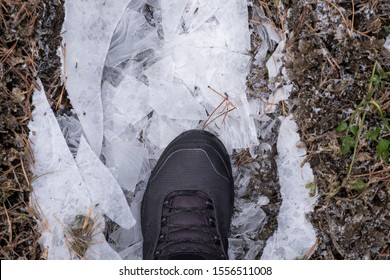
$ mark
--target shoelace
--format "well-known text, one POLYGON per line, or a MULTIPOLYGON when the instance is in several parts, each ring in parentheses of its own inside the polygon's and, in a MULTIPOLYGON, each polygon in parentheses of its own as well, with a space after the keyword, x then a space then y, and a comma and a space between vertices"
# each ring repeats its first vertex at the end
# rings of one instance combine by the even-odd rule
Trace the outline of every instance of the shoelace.
POLYGON ((157 249, 155 253, 155 258, 161 258, 168 257, 171 255, 181 253, 191 253, 208 254, 222 259, 226 258, 222 250, 222 243, 218 235, 215 222, 214 213, 214 207, 212 201, 204 194, 200 192, 179 192, 171 195, 163 202, 163 214, 161 220, 161 230, 162 234, 160 234, 157 249), (178 224, 172 223, 170 218, 182 213, 196 213, 204 217, 208 224, 178 224), (196 196, 202 198, 204 201, 204 207, 175 207, 170 204, 177 196, 196 196), (169 236, 184 230, 191 231, 201 236, 202 237, 169 238, 169 236), (170 250, 171 246, 179 243, 184 243, 188 244, 178 249, 170 250), (197 245, 201 245, 205 250, 199 250, 197 245))

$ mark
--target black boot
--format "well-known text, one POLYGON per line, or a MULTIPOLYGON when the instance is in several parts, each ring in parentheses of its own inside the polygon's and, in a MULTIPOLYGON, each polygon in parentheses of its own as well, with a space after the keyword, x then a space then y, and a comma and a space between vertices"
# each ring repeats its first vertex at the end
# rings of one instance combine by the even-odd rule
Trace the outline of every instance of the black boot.
POLYGON ((212 134, 202 130, 190 130, 181 134, 170 143, 161 156, 151 174, 142 203, 141 216, 142 231, 144 240, 143 245, 143 259, 227 259, 228 242, 227 237, 230 225, 233 208, 233 181, 230 160, 225 148, 219 139, 212 134))

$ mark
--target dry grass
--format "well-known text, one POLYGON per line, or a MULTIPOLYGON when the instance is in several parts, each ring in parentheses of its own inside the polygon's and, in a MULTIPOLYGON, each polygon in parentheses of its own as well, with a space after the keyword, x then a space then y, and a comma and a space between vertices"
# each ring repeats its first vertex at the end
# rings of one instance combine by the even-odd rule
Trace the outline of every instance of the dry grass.
POLYGON ((92 239, 98 232, 99 225, 97 215, 93 216, 93 212, 94 208, 92 208, 86 216, 82 215, 77 215, 73 224, 70 228, 66 229, 65 230, 67 234, 65 241, 70 251, 75 253, 79 259, 84 259, 87 251, 93 243, 97 243, 92 239))
POLYGON ((31 193, 31 181, 32 175, 29 167, 32 161, 32 155, 28 140, 28 131, 27 124, 31 117, 31 98, 33 90, 38 87, 35 80, 37 54, 34 39, 34 30, 39 11, 39 1, 0 1, 0 29, 2 33, 0 40, 0 127, 0 155, 2 159, 0 166, 0 259, 40 259, 41 253, 38 242, 39 234, 32 209, 28 206, 31 193))
POLYGON ((222 94, 217 91, 209 86, 208 88, 214 93, 218 95, 223 99, 220 103, 212 112, 208 117, 203 125, 203 129, 204 129, 213 122, 222 117, 222 124, 224 123, 229 113, 238 108, 229 100, 229 95, 226 93, 222 94))

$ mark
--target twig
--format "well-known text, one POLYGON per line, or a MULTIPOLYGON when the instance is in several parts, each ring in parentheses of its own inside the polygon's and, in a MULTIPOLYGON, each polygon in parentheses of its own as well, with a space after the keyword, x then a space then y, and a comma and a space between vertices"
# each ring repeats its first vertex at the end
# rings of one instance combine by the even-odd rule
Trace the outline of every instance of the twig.
POLYGON ((3 202, 3 207, 6 215, 9 226, 9 243, 12 243, 13 236, 12 229, 12 223, 8 214, 7 208, 6 207, 4 203, 3 202))
POLYGON ((208 87, 208 88, 218 95, 224 99, 219 104, 208 117, 205 122, 203 126, 203 130, 204 129, 211 123, 220 117, 223 116, 222 123, 224 123, 228 113, 238 108, 229 100, 229 97, 227 93, 222 94, 217 91, 209 86, 208 87), (212 118, 213 116, 222 105, 224 105, 222 109, 218 114, 216 117, 212 118), (229 106, 234 107, 229 109, 229 106))
POLYGON ((62 87, 60 95, 56 104, 56 109, 57 111, 59 107, 62 102, 63 96, 65 90, 66 84, 67 79, 66 78, 67 69, 66 60, 66 44, 62 46, 61 45, 63 55, 64 67, 64 73, 63 73, 65 77, 64 83, 62 87))

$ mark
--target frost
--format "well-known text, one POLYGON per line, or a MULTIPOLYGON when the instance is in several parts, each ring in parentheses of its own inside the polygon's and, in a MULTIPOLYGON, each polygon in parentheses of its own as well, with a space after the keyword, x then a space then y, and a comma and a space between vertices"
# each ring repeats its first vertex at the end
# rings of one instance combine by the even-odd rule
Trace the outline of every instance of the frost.
POLYGON ((291 115, 282 120, 279 134, 277 147, 279 156, 277 161, 279 178, 281 187, 282 203, 278 219, 278 228, 276 233, 268 240, 261 259, 293 259, 304 255, 316 241, 316 235, 313 227, 307 220, 305 215, 312 210, 317 198, 309 196, 309 191, 306 187, 306 184, 313 182, 314 178, 312 171, 308 163, 301 167, 302 162, 306 155, 306 150, 296 147, 300 140, 296 125, 291 115))

